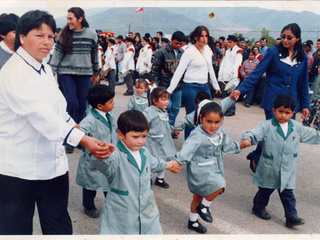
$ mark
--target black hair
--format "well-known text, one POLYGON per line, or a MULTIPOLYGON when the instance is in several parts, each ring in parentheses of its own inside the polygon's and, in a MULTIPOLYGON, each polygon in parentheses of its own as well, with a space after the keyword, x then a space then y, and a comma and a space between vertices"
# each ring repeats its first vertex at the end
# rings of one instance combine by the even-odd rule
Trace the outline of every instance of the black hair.
POLYGON ((139 36, 140 39, 141 36, 139 32, 138 31, 137 33, 136 31, 135 36, 139 36))
POLYGON ((123 37, 124 36, 120 35, 116 38, 122 40, 123 42, 123 37))
MULTIPOLYGON (((221 108, 219 104, 215 102, 209 102, 211 103, 206 103, 201 109, 199 114, 199 118, 195 113, 194 123, 196 126, 199 125, 200 121, 200 116, 201 114, 201 119, 207 115, 209 113, 214 112, 220 115, 220 116, 222 120, 224 116, 221 108)), ((198 108, 198 107, 197 107, 196 112, 197 114, 198 108)))
POLYGON ((219 39, 220 41, 220 39, 224 41, 225 41, 225 37, 224 36, 220 36, 219 39))
POLYGON ((103 35, 100 36, 101 40, 103 40, 104 43, 106 41, 106 37, 103 35))
POLYGON ((21 45, 20 38, 20 34, 26 36, 27 36, 30 31, 34 29, 39 29, 43 23, 49 26, 52 30, 53 34, 55 33, 56 29, 56 24, 54 19, 52 15, 47 12, 38 10, 34 10, 26 13, 19 19, 16 30, 16 34, 14 46, 14 50, 16 51, 21 45))
POLYGON ((238 42, 244 41, 244 38, 242 37, 238 37, 238 42))
MULTIPOLYGON (((61 35, 60 39, 63 51, 68 53, 72 53, 73 49, 73 29, 72 31, 69 27, 67 23, 66 25, 61 31, 60 35, 61 35)), ((85 18, 85 13, 82 8, 78 7, 73 7, 69 9, 68 10, 67 12, 73 13, 77 20, 78 20, 82 17, 81 25, 84 27, 89 28, 89 25, 85 18)))
MULTIPOLYGON (((258 48, 258 52, 259 51, 259 47, 257 46, 253 46, 251 50, 253 50, 253 52, 254 52, 254 48, 258 48)), ((255 54, 256 53, 254 53, 254 54, 255 54)))
POLYGON ((251 52, 254 56, 255 54, 255 53, 253 49, 250 49, 247 51, 248 57, 251 52))
POLYGON ((153 78, 152 74, 147 72, 148 73, 145 73, 141 75, 140 74, 140 79, 144 79, 145 80, 146 79, 151 82, 152 81, 154 81, 154 76, 153 78))
POLYGON ((100 104, 104 105, 107 102, 111 99, 114 98, 115 94, 114 90, 109 86, 102 84, 94 84, 89 88, 87 98, 88 102, 93 108, 97 108, 97 105, 100 104))
POLYGON ((196 95, 195 99, 195 103, 196 105, 200 103, 202 101, 206 99, 209 100, 211 100, 210 94, 206 92, 200 92, 196 95))
POLYGON ((153 89, 150 95, 150 98, 148 98, 151 102, 150 101, 150 105, 155 105, 154 100, 158 101, 161 97, 166 96, 170 97, 169 96, 169 93, 167 91, 164 87, 158 87, 154 89, 153 89))
POLYGON ((169 41, 170 40, 166 38, 162 38, 161 41, 162 42, 168 43, 169 41))
POLYGON ((140 85, 141 84, 143 84, 147 89, 149 85, 148 82, 144 79, 141 78, 137 80, 135 84, 136 87, 140 85))
POLYGON ((148 121, 142 112, 137 110, 128 110, 122 113, 121 113, 117 121, 118 129, 124 136, 129 132, 131 131, 138 132, 144 132, 145 130, 149 131, 150 127, 148 121))
POLYGON ((128 32, 128 35, 131 34, 133 35, 133 32, 128 32))
POLYGON ((197 39, 201 36, 202 32, 202 31, 206 31, 209 38, 209 36, 210 36, 208 28, 202 25, 198 26, 194 29, 193 33, 192 31, 190 35, 191 43, 194 44, 196 43, 195 37, 197 39))
MULTIPOLYGON (((305 58, 305 54, 304 50, 302 46, 301 37, 301 30, 298 24, 294 23, 291 23, 287 25, 282 29, 281 34, 286 30, 291 30, 294 36, 300 39, 295 43, 294 50, 295 54, 294 58, 296 58, 298 62, 302 62, 305 58)), ((285 58, 289 56, 289 52, 288 49, 283 46, 282 42, 280 42, 277 46, 278 50, 281 55, 281 58, 285 58)))
POLYGON ((163 32, 162 31, 158 31, 157 33, 162 36, 163 36, 163 32))
MULTIPOLYGON (((15 14, 11 13, 9 14, 4 13, 0 15, 0 35, 1 35, 5 36, 10 32, 16 30, 16 27, 19 20, 19 17, 15 14)), ((0 36, 0 41, 2 41, 4 39, 0 36)))
POLYGON ((263 36, 260 40, 261 43, 262 40, 266 40, 266 44, 268 42, 266 38, 264 37, 263 36))
POLYGON ((145 36, 143 36, 148 38, 151 37, 150 33, 145 33, 145 36))
POLYGON ((115 40, 114 39, 110 39, 107 41, 114 45, 115 44, 115 40))
POLYGON ((185 35, 183 32, 179 31, 175 31, 173 34, 171 39, 173 40, 171 41, 175 40, 179 42, 180 42, 184 41, 185 35))
POLYGON ((142 39, 149 43, 150 43, 150 41, 149 37, 144 36, 142 39))
POLYGON ((279 38, 276 38, 276 40, 281 40, 280 36, 279 38))
POLYGON ((319 42, 320 41, 320 37, 318 40, 317 38, 317 42, 319 42))
POLYGON ((141 40, 140 33, 139 35, 135 35, 134 38, 135 41, 137 37, 139 38, 139 42, 137 43, 141 42, 141 40))
POLYGON ((289 108, 293 111, 295 110, 296 104, 295 98, 292 95, 288 94, 278 94, 273 103, 274 105, 274 109, 276 109, 282 106, 285 108, 289 108))
POLYGON ((158 37, 154 37, 153 40, 155 40, 159 45, 159 38, 158 37))
POLYGON ((311 40, 307 40, 306 42, 311 44, 312 45, 313 45, 313 41, 311 40))
POLYGON ((219 44, 219 48, 221 49, 222 48, 222 44, 218 41, 217 42, 216 40, 215 45, 219 44))

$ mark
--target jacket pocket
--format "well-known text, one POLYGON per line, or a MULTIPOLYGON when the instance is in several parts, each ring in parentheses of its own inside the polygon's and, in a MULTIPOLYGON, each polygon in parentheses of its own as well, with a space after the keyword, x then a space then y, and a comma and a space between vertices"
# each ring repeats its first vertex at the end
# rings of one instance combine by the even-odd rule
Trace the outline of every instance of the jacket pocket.
POLYGON ((273 156, 269 155, 265 153, 262 153, 263 157, 270 160, 273 160, 273 156))
POLYGON ((127 213, 128 211, 128 207, 129 191, 125 191, 113 188, 112 189, 111 187, 110 192, 107 196, 107 197, 110 196, 109 201, 109 203, 112 209, 112 211, 122 213, 127 213))

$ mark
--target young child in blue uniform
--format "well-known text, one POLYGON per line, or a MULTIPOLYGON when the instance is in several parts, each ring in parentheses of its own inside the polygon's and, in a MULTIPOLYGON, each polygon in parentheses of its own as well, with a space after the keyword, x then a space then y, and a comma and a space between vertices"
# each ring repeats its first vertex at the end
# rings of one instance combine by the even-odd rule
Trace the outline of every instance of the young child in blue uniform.
POLYGON ((131 98, 129 99, 128 106, 128 110, 138 110, 142 112, 147 108, 149 103, 148 101, 147 92, 149 88, 149 86, 147 82, 143 79, 140 79, 136 81, 135 88, 135 92, 131 98))
POLYGON ((141 112, 136 110, 128 110, 120 115, 118 121, 118 134, 119 140, 117 144, 117 148, 107 159, 103 159, 103 164, 102 168, 98 159, 92 160, 93 164, 100 165, 99 169, 105 174, 109 184, 109 191, 105 201, 101 215, 99 234, 163 234, 159 220, 159 213, 150 183, 150 171, 155 172, 162 171, 166 169, 175 173, 179 173, 179 168, 172 168, 173 161, 169 162, 151 155, 147 148, 143 147, 146 141, 149 128, 149 124, 147 120, 141 112))
MULTIPOLYGON (((143 112, 148 121, 150 125, 150 130, 148 134, 147 141, 145 145, 151 153, 153 155, 162 158, 166 160, 170 160, 175 159, 176 149, 171 135, 174 128, 169 124, 169 117, 166 109, 169 103, 169 94, 164 87, 158 87, 153 89, 150 95, 151 106, 146 108, 143 112)), ((156 178, 155 185, 159 186, 163 188, 169 188, 169 184, 164 180, 164 171, 158 173, 156 178)))
POLYGON ((276 188, 277 189, 285 212, 286 222, 286 226, 289 228, 306 223, 304 219, 298 217, 296 207, 296 200, 292 190, 295 188, 295 181, 296 163, 299 145, 300 142, 312 144, 320 144, 320 133, 314 129, 304 126, 300 123, 290 118, 295 114, 294 110, 296 106, 295 98, 288 94, 280 94, 275 98, 273 112, 275 115, 273 118, 262 123, 260 125, 244 134, 242 139, 249 144, 255 145, 259 143, 262 148, 262 153, 252 182, 260 188, 254 198, 252 211, 258 217, 267 220, 272 217, 265 209, 268 204, 270 196, 276 188))
POLYGON ((187 164, 187 175, 188 187, 193 195, 190 211, 190 216, 188 224, 188 228, 199 233, 205 233, 207 229, 198 220, 199 215, 204 221, 209 222, 213 221, 209 208, 212 201, 220 194, 224 191, 225 183, 222 152, 233 154, 238 153, 245 147, 243 143, 236 142, 227 136, 225 131, 221 124, 223 118, 223 114, 220 105, 209 100, 203 100, 197 109, 197 114, 198 118, 195 121, 196 128, 191 133, 184 143, 180 152, 176 154, 176 158, 179 163, 175 161, 174 165, 187 164))
MULTIPOLYGON (((95 84, 90 87, 87 98, 88 102, 92 108, 86 117, 79 124, 82 131, 87 135, 111 144, 116 144, 117 136, 116 132, 117 128, 116 123, 117 120, 115 115, 111 112, 114 107, 114 98, 115 94, 112 88, 103 84, 95 84)), ((92 165, 90 160, 95 158, 87 149, 83 148, 79 160, 76 178, 76 183, 83 188, 83 206, 86 215, 93 218, 98 218, 100 214, 95 206, 94 201, 96 195, 96 191, 103 191, 105 196, 107 195, 108 187, 107 178, 92 165)))

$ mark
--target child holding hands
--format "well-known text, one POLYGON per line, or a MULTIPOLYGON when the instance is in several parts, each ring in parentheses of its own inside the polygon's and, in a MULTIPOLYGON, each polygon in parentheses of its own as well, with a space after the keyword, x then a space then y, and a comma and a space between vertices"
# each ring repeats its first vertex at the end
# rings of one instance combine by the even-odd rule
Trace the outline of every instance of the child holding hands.
POLYGON ((268 204, 270 196, 276 188, 277 189, 285 212, 286 222, 286 226, 290 228, 304 224, 306 221, 298 216, 296 208, 296 200, 292 190, 295 188, 295 181, 296 163, 299 145, 300 142, 312 144, 320 144, 320 133, 314 129, 304 126, 300 123, 290 118, 295 114, 294 110, 296 106, 295 98, 288 94, 280 94, 275 98, 273 112, 275 116, 273 118, 262 123, 260 125, 244 134, 243 138, 246 143, 254 145, 259 143, 262 148, 262 152, 259 163, 253 178, 253 182, 259 189, 254 198, 252 212, 258 217, 267 220, 272 217, 265 209, 268 204))
POLYGON ((159 220, 159 213, 150 183, 150 171, 156 172, 166 170, 170 170, 175 173, 179 172, 180 168, 172 165, 173 161, 167 162, 159 158, 152 156, 150 152, 144 147, 149 129, 149 124, 147 120, 141 112, 136 110, 128 110, 120 115, 118 121, 118 134, 119 140, 117 144, 117 148, 107 159, 103 159, 103 167, 98 160, 93 160, 95 164, 99 165, 99 170, 105 174, 108 180, 109 186, 109 192, 106 198, 101 215, 99 234, 163 234, 159 220))
POLYGON ((213 219, 209 210, 209 206, 216 197, 224 191, 225 183, 222 152, 232 154, 239 153, 243 147, 247 146, 243 143, 239 143, 234 141, 227 136, 225 131, 221 124, 223 118, 223 114, 220 105, 209 100, 203 100, 197 109, 197 115, 198 117, 195 121, 196 128, 191 133, 184 143, 180 152, 176 154, 178 163, 174 160, 174 165, 187 164, 187 175, 188 187, 193 195, 190 211, 190 216, 188 224, 188 228, 199 233, 204 233, 208 230, 197 220, 199 215, 205 222, 212 222, 213 219))
POLYGON ((149 88, 148 82, 143 79, 140 79, 136 81, 135 88, 135 92, 131 98, 129 99, 128 106, 128 110, 138 110, 142 112, 147 108, 149 103, 148 101, 147 92, 149 88))

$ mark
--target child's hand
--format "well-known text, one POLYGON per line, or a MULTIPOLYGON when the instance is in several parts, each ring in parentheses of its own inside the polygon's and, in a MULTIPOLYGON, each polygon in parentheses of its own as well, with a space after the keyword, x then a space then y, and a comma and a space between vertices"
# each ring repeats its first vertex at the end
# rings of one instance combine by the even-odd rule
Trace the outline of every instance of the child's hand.
POLYGON ((179 172, 181 168, 180 162, 179 164, 176 160, 173 160, 168 162, 167 161, 166 170, 168 170, 176 174, 179 173, 179 172))
POLYGON ((176 130, 175 129, 172 133, 173 136, 178 136, 180 133, 180 131, 176 130))
POLYGON ((243 149, 251 146, 251 142, 247 139, 245 139, 241 142, 240 143, 240 149, 243 149))

